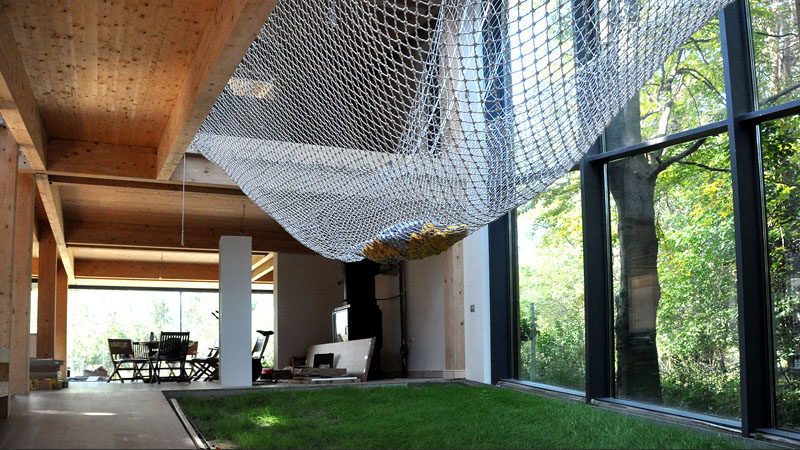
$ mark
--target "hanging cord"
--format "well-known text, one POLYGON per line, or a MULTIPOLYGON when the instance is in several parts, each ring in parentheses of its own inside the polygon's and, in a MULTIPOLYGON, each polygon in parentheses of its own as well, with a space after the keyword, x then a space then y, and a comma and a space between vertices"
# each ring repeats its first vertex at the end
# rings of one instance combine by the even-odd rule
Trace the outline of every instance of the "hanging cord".
POLYGON ((181 245, 183 248, 184 244, 185 222, 185 191, 186 169, 186 153, 184 153, 183 157, 182 190, 182 197, 181 220, 181 245))

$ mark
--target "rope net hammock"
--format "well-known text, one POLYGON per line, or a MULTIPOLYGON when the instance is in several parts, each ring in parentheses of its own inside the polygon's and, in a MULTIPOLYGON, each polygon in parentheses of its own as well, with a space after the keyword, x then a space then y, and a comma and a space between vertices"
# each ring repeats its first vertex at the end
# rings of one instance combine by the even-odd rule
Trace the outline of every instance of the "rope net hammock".
POLYGON ((224 169, 250 198, 304 245, 324 256, 349 262, 368 258, 383 263, 437 254, 510 210, 529 202, 577 163, 621 109, 675 50, 725 5, 728 0, 281 0, 238 66, 190 146, 224 169))

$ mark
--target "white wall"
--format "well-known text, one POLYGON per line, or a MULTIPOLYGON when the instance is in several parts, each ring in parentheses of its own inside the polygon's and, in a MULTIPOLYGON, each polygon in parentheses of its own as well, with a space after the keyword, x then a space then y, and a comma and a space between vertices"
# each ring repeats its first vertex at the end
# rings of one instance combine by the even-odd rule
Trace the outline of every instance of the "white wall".
POLYGON ((311 345, 332 342, 331 313, 334 308, 342 304, 344 293, 342 284, 343 272, 342 263, 315 255, 301 255, 282 253, 276 255, 274 265, 275 349, 275 367, 282 368, 290 364, 290 356, 305 356, 307 348, 311 345))
POLYGON ((444 371, 445 351, 444 316, 445 312, 444 299, 444 255, 440 254, 420 260, 408 261, 406 268, 407 309, 409 348, 408 370, 412 372, 421 371, 444 371))
POLYGON ((465 359, 466 379, 489 384, 491 382, 490 343, 489 260, 488 229, 485 227, 466 238, 463 242, 464 279, 465 349, 465 359), (475 311, 471 312, 473 304, 475 311))

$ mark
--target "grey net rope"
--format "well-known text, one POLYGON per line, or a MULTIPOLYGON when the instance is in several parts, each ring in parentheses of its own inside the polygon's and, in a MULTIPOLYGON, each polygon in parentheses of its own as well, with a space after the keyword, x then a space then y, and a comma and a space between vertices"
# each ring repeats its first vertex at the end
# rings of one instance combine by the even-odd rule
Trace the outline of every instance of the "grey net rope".
POLYGON ((190 146, 224 169, 250 198, 303 244, 326 257, 355 262, 366 257, 381 262, 423 257, 441 251, 510 210, 531 200, 577 163, 617 113, 676 49, 730 0, 280 0, 221 94, 190 146))

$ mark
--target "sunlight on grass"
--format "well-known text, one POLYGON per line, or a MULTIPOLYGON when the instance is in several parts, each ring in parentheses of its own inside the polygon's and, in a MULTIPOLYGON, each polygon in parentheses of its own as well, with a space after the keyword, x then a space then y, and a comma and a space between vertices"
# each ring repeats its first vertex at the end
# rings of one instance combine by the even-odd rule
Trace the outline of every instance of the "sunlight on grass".
POLYGON ((268 427, 272 425, 280 422, 279 418, 275 416, 268 414, 257 416, 253 422, 257 425, 261 427, 268 427))
POLYGON ((469 386, 453 383, 436 383, 419 386, 345 387, 310 390, 272 390, 243 394, 200 398, 186 397, 180 399, 181 407, 206 439, 233 444, 240 448, 749 448, 749 442, 732 436, 658 424, 579 403, 560 400, 489 386, 469 386))

